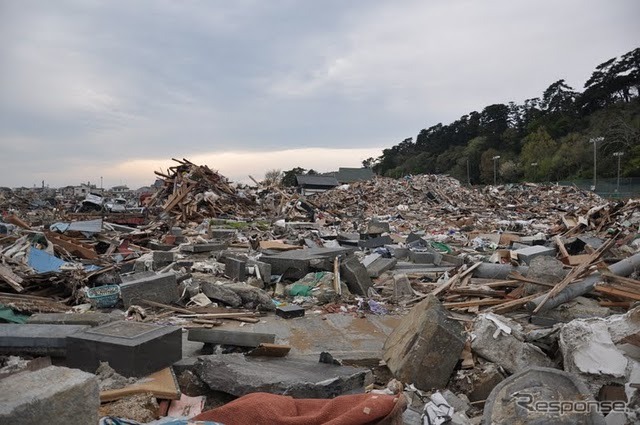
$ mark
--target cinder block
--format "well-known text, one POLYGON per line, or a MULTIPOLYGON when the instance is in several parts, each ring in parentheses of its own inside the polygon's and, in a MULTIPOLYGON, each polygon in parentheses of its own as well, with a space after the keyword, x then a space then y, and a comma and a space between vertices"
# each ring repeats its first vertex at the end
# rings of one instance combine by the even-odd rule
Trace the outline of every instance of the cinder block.
POLYGON ((235 258, 227 257, 225 260, 225 274, 231 279, 241 282, 246 280, 246 262, 235 258))
POLYGON ((23 354, 63 357, 67 354, 67 337, 74 334, 90 328, 89 326, 81 325, 63 325, 41 324, 0 324, 0 354, 18 355, 23 354))
POLYGON ((95 372, 101 362, 108 362, 111 367, 119 373, 125 376, 143 377, 169 366, 182 358, 182 337, 180 328, 172 326, 160 326, 152 324, 126 321, 115 322, 72 335, 67 340, 67 362, 69 366, 89 372, 95 372))
POLYGON ((210 252, 217 251, 221 251, 227 249, 229 243, 222 241, 218 241, 214 242, 197 244, 182 245, 180 249, 184 252, 195 253, 210 252))
POLYGON ((98 424, 98 410, 100 405, 98 381, 95 375, 73 369, 62 367, 50 366, 36 371, 19 373, 0 380, 0 423, 16 425, 49 424, 47 425, 98 424))
POLYGON ((555 256, 556 252, 554 248, 547 247, 539 245, 533 245, 533 246, 516 250, 515 252, 517 255, 519 260, 524 262, 528 265, 536 257, 545 255, 548 256, 555 256))
POLYGON ((352 256, 343 262, 340 268, 340 272, 346 283, 350 291, 354 294, 368 296, 368 289, 372 287, 372 282, 365 267, 360 262, 357 258, 352 256))
POLYGON ((285 319, 287 319, 299 317, 303 317, 305 314, 305 309, 299 306, 295 305, 289 305, 285 306, 281 306, 276 308, 276 315, 285 319))
POLYGON ((426 251, 410 251, 409 257, 413 263, 420 264, 434 264, 436 258, 434 253, 426 251))
POLYGON ((165 267, 173 262, 175 257, 174 252, 160 251, 153 251, 153 264, 154 270, 158 270, 165 267))
POLYGON ((121 295, 125 308, 137 303, 142 299, 168 304, 178 300, 179 296, 176 275, 172 273, 162 273, 147 277, 142 278, 124 283, 120 285, 121 291, 121 295))
POLYGON ((361 248, 368 248, 370 249, 384 246, 385 244, 389 244, 394 243, 390 236, 380 236, 378 237, 358 241, 358 246, 361 248))

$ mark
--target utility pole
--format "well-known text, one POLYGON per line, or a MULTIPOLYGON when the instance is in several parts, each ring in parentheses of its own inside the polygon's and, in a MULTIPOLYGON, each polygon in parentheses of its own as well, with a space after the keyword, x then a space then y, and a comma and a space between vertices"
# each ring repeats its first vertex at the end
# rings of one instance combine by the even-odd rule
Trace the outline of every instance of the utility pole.
POLYGON ((617 168, 617 178, 616 193, 619 193, 620 176, 620 172, 621 166, 620 168, 621 162, 621 158, 624 154, 624 152, 620 151, 612 153, 614 157, 615 155, 618 159, 617 168))
POLYGON ((589 140, 590 143, 593 143, 594 149, 594 158, 593 163, 594 167, 593 178, 593 184, 592 189, 595 193, 596 190, 597 177, 597 168, 596 164, 597 160, 596 154, 597 150, 597 143, 603 141, 605 137, 596 137, 589 140))
POLYGON ((466 159, 467 171, 467 178, 468 186, 471 186, 470 179, 470 163, 468 158, 466 159))
MULTIPOLYGON (((532 168, 533 166, 534 168, 538 166, 538 162, 533 162, 530 164, 532 168)), ((537 172, 535 177, 537 178, 537 172)))
POLYGON ((498 155, 492 158, 494 162, 494 186, 497 185, 497 160, 500 159, 500 156, 498 155))

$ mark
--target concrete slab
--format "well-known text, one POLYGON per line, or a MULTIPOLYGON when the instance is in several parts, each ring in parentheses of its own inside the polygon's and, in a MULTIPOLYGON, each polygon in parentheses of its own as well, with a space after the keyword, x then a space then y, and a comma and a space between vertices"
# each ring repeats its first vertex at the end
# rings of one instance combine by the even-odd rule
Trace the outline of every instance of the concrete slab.
POLYGON ((40 370, 16 374, 0 380, 0 423, 16 425, 46 424, 53 425, 86 424, 96 424, 98 420, 98 409, 100 405, 98 382, 94 375, 77 370, 61 367, 51 366, 40 370))
POLYGON ((44 324, 67 325, 85 325, 94 327, 118 320, 122 320, 122 317, 111 314, 96 312, 88 312, 84 313, 40 313, 30 316, 26 323, 31 324, 44 324))
POLYGON ((364 296, 368 296, 368 291, 373 285, 368 273, 366 269, 354 255, 350 258, 347 258, 340 266, 340 271, 342 279, 344 280, 351 293, 364 296))
POLYGON ((259 260, 272 265, 272 274, 284 275, 288 278, 293 279, 301 279, 309 273, 311 260, 318 259, 326 259, 331 260, 340 255, 344 255, 350 252, 353 252, 353 248, 308 248, 310 249, 293 250, 271 255, 263 255, 259 260))
POLYGON ((70 336, 67 340, 68 355, 67 362, 68 366, 94 373, 101 361, 109 363, 112 368, 122 375, 140 377, 148 375, 169 366, 182 358, 182 340, 180 327, 161 326, 145 323, 121 321, 111 323, 70 336))
POLYGON ((517 254, 519 260, 522 261, 528 265, 536 257, 545 255, 548 256, 554 256, 557 251, 553 248, 547 247, 539 245, 535 245, 530 247, 519 249, 514 252, 517 254))
POLYGON ((371 372, 367 369, 344 366, 330 365, 313 360, 290 358, 277 358, 249 357, 239 354, 201 356, 195 366, 195 372, 210 388, 237 396, 241 396, 256 392, 264 392, 287 395, 297 398, 332 398, 343 394, 364 392, 364 387, 371 379, 371 372))
POLYGON ((176 275, 172 273, 161 273, 120 284, 121 295, 125 308, 127 308, 143 299, 162 303, 169 304, 179 299, 177 280, 176 275))
POLYGON ((90 328, 89 326, 83 325, 61 325, 39 324, 0 324, 0 354, 7 354, 16 355, 25 354, 60 357, 64 357, 67 353, 67 337, 90 328))
POLYGON ((195 328, 188 331, 188 340, 205 343, 227 345, 231 345, 245 347, 257 347, 262 343, 275 343, 275 334, 260 333, 254 332, 242 332, 223 330, 213 329, 195 328))

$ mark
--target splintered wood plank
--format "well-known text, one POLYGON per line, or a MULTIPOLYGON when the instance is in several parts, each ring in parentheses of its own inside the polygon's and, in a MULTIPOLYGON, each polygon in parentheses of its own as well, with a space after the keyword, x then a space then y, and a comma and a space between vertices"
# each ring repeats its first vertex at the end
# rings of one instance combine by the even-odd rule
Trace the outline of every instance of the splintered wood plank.
POLYGON ((23 292, 24 288, 22 287, 23 279, 19 276, 14 273, 10 268, 0 264, 0 278, 8 284, 17 292, 23 292))
POLYGON ((180 398, 181 394, 175 375, 171 367, 169 367, 143 378, 141 382, 120 389, 110 390, 100 392, 100 400, 102 403, 116 400, 129 396, 144 393, 150 393, 158 398, 176 400, 180 398))

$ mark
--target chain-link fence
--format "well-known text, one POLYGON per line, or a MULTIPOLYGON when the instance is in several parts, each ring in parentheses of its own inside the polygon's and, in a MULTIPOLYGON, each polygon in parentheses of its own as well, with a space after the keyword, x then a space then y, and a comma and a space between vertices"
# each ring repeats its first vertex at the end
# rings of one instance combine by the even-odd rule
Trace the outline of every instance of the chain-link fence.
MULTIPOLYGON (((636 198, 640 197, 640 178, 636 177, 631 178, 620 178, 619 183, 617 178, 609 178, 597 179, 596 183, 595 192, 599 195, 606 198, 622 199, 631 198, 636 198)), ((593 190, 593 180, 577 180, 573 181, 559 181, 558 184, 563 185, 572 185, 585 190, 593 190)))

